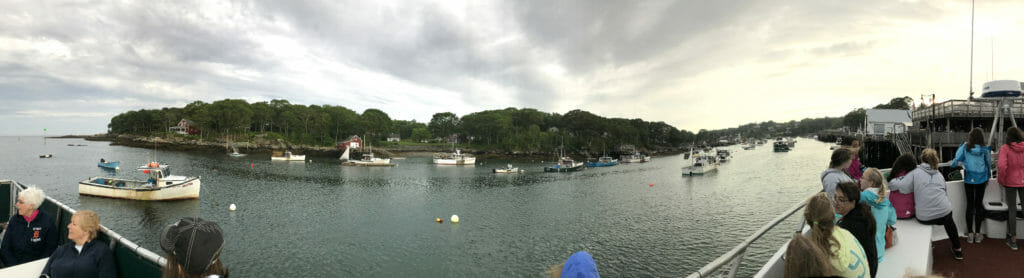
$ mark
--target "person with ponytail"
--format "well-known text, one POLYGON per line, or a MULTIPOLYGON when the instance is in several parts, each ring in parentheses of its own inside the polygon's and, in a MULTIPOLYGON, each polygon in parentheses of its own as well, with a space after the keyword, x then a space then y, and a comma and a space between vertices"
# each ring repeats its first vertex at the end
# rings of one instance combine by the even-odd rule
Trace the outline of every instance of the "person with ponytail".
POLYGON ((854 154, 850 149, 844 148, 838 148, 832 152, 830 163, 827 169, 821 173, 821 180, 823 188, 823 192, 826 192, 830 200, 834 197, 836 185, 841 182, 852 182, 855 180, 846 172, 853 160, 854 154))
POLYGON ((951 243, 951 250, 956 260, 963 260, 963 254, 957 228, 952 216, 952 207, 946 189, 945 180, 941 172, 937 170, 939 160, 935 149, 927 148, 921 152, 921 164, 915 169, 904 176, 892 180, 889 184, 891 188, 904 193, 914 193, 916 217, 921 224, 930 225, 943 225, 951 243))
POLYGON ((854 182, 842 182, 837 185, 836 194, 834 200, 834 204, 836 213, 842 215, 838 221, 838 226, 852 233, 862 247, 867 258, 869 268, 870 276, 874 278, 877 271, 877 264, 878 260, 876 242, 876 223, 869 206, 860 202, 860 188, 858 184, 854 182))
POLYGON ((790 241, 787 246, 785 254, 783 276, 785 278, 825 277, 832 277, 836 275, 836 269, 832 265, 826 252, 813 242, 810 238, 797 232, 790 241))
POLYGON ((868 262, 868 257, 865 253, 864 249, 858 242, 855 236, 845 229, 835 226, 835 211, 830 198, 825 192, 819 192, 808 200, 804 210, 805 222, 811 226, 809 237, 815 245, 825 251, 831 264, 836 270, 836 275, 843 277, 867 277, 871 272, 868 262))
POLYGON ((860 202, 871 207, 871 212, 875 221, 875 243, 877 254, 877 259, 880 264, 883 260, 886 242, 885 238, 887 227, 895 225, 897 219, 896 212, 888 199, 889 191, 885 181, 880 171, 876 168, 867 168, 864 172, 861 181, 862 187, 867 187, 860 194, 860 202))
POLYGON ((984 131, 980 128, 973 128, 968 135, 968 141, 964 142, 958 149, 953 160, 949 164, 954 167, 960 164, 964 169, 964 182, 966 198, 966 211, 965 215, 967 228, 967 243, 980 243, 984 237, 980 232, 981 225, 985 218, 985 211, 983 205, 984 192, 991 175, 991 148, 985 144, 984 131))

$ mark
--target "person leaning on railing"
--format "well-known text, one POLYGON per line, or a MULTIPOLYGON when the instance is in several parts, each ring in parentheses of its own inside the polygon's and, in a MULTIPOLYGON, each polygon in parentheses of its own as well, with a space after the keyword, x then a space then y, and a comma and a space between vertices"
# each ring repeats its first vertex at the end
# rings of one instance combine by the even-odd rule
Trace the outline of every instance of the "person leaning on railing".
POLYGON ((42 272, 40 277, 78 277, 89 278, 94 277, 98 278, 103 277, 113 278, 117 276, 113 255, 105 243, 95 240, 100 228, 100 218, 96 213, 90 210, 83 210, 75 213, 72 217, 71 223, 68 224, 68 237, 71 241, 59 247, 48 260, 42 272))
POLYGON ((224 246, 223 232, 216 223, 196 217, 186 217, 174 224, 168 225, 163 231, 160 238, 160 246, 167 254, 167 262, 163 272, 163 278, 207 278, 228 277, 228 269, 224 266, 219 258, 220 253, 224 246))
POLYGON ((1024 201, 1024 135, 1021 130, 1015 127, 1010 127, 1006 132, 1006 143, 1001 147, 997 163, 998 174, 997 179, 1000 185, 1002 185, 1005 191, 1005 200, 1008 206, 1007 235, 1004 243, 1012 250, 1018 250, 1016 232, 1016 226, 1017 196, 1024 201))
POLYGON ((49 257, 57 247, 58 237, 54 219, 46 213, 38 209, 45 199, 45 193, 36 187, 32 187, 22 191, 18 194, 16 206, 18 214, 11 217, 0 248, 0 261, 7 267, 13 266, 49 257))

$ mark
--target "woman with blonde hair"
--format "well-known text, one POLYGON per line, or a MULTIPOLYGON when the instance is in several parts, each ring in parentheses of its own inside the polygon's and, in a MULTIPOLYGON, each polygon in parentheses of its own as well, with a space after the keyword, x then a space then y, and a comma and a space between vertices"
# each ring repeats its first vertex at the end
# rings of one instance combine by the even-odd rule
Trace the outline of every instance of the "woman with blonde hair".
POLYGON ((831 200, 825 192, 819 192, 808 200, 804 210, 805 221, 811 226, 809 237, 814 244, 825 251, 831 264, 836 270, 836 275, 844 277, 868 277, 870 273, 867 257, 864 250, 855 237, 848 231, 835 225, 835 212, 831 200))
POLYGON ((16 205, 18 213, 10 218, 7 229, 0 246, 0 261, 4 266, 9 267, 49 257, 57 247, 58 235, 54 219, 46 213, 38 209, 45 200, 45 193, 37 187, 31 187, 18 193, 16 205))
POLYGON ((876 168, 871 167, 865 170, 861 180, 862 188, 866 187, 860 194, 860 202, 870 206, 872 214, 875 220, 875 243, 878 260, 880 264, 883 259, 885 248, 885 236, 887 227, 895 225, 897 219, 896 212, 888 198, 889 190, 881 172, 876 168))
POLYGON ((952 217, 952 207, 946 189, 944 177, 937 169, 938 163, 938 155, 934 149, 926 148, 920 155, 921 164, 915 169, 902 177, 892 180, 889 184, 892 188, 904 193, 914 193, 916 217, 920 223, 927 225, 943 225, 951 243, 951 250, 956 260, 963 260, 963 255, 956 225, 952 217))
POLYGON ((83 210, 75 213, 72 217, 71 223, 68 224, 68 237, 71 241, 59 247, 48 260, 42 272, 41 277, 107 277, 112 278, 117 277, 117 271, 114 264, 113 256, 106 243, 95 240, 98 234, 100 226, 100 217, 92 210, 83 210))
POLYGON ((797 233, 790 241, 785 252, 783 277, 788 278, 821 277, 827 277, 834 276, 838 273, 832 265, 826 252, 817 245, 808 237, 797 233))

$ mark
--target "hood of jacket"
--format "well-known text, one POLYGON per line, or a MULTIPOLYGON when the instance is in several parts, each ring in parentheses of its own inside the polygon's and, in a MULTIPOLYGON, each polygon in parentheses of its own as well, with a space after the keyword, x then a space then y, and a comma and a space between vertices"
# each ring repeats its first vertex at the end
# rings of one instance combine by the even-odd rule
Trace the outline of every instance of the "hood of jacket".
POLYGON ((848 176, 848 174, 842 170, 833 168, 828 168, 820 175, 820 179, 824 179, 827 176, 831 174, 841 174, 845 176, 848 176))
POLYGON ((931 168, 930 164, 926 163, 921 163, 919 166, 918 164, 918 168, 922 170, 926 173, 930 175, 934 175, 934 174, 938 173, 938 170, 934 169, 931 168))
POLYGON ((1009 143, 1009 150, 1016 153, 1024 153, 1024 142, 1016 142, 1012 143, 1009 143))
POLYGON ((983 146, 976 144, 974 146, 967 150, 968 153, 972 155, 981 156, 986 155, 991 151, 989 147, 987 146, 983 146))
POLYGON ((874 208, 882 208, 886 207, 891 206, 889 199, 887 198, 881 202, 882 203, 877 202, 880 198, 878 194, 878 188, 868 188, 863 192, 869 192, 869 194, 861 194, 861 202, 866 204, 874 208))

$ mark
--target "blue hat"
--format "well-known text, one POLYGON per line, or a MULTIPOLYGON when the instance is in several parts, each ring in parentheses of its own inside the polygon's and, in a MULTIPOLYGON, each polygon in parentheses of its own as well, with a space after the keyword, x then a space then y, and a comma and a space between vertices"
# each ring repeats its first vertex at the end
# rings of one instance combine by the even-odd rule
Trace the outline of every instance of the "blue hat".
POLYGON ((584 251, 579 251, 570 256, 566 261, 561 271, 561 278, 585 278, 600 277, 595 262, 590 254, 584 251))

